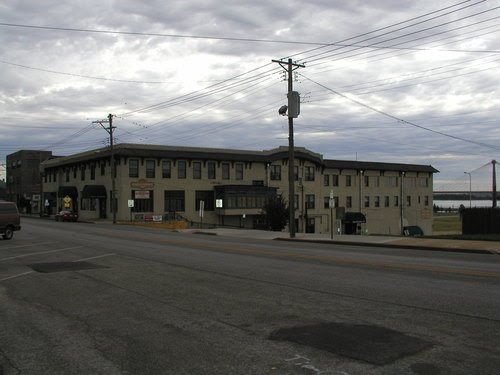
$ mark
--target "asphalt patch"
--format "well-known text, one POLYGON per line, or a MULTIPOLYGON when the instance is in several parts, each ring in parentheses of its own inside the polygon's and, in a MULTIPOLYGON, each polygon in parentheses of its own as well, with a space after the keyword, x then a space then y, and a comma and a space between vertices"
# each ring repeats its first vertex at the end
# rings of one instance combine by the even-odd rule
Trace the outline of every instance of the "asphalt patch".
POLYGON ((59 272, 70 271, 76 271, 93 269, 106 268, 110 268, 108 267, 102 266, 88 262, 82 261, 77 262, 61 262, 39 263, 27 265, 36 272, 45 273, 59 272))
POLYGON ((433 343, 413 337, 391 329, 372 325, 358 325, 342 323, 322 323, 313 325, 295 327, 279 329, 271 333, 269 338, 273 340, 289 341, 327 351, 342 356, 378 365, 384 365, 431 347, 433 343))

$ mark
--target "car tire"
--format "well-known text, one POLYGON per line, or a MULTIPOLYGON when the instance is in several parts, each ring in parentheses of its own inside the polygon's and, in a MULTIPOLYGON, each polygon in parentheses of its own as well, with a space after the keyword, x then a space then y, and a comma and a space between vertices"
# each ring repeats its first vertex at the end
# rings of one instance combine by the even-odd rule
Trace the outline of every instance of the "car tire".
POLYGON ((8 240, 12 239, 14 232, 12 228, 11 227, 7 227, 2 237, 3 237, 4 240, 8 240))

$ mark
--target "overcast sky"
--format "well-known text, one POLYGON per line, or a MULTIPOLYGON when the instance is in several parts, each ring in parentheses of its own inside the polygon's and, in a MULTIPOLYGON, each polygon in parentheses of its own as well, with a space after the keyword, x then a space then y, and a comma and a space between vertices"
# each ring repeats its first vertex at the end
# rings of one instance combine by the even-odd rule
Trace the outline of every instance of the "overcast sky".
POLYGON ((270 60, 290 57, 306 67, 297 70, 293 88, 301 94, 301 114, 295 121, 295 143, 322 154, 324 158, 433 165, 441 172, 435 176, 435 188, 468 181, 464 171, 475 170, 493 159, 500 159, 500 127, 497 113, 500 109, 500 1, 416 1, 412 0, 354 1, 239 0, 117 1, 4 0, 0 4, 0 163, 4 163, 6 155, 22 149, 52 150, 55 155, 65 155, 105 146, 109 135, 95 121, 113 113, 116 142, 264 150, 287 144, 288 119, 278 115, 278 108, 287 102, 283 67, 270 60))

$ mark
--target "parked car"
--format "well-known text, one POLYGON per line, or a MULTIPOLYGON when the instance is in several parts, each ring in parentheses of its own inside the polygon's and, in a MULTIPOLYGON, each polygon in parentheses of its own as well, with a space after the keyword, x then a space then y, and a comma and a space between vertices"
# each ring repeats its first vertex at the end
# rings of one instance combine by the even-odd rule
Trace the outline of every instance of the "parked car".
POLYGON ((71 211, 65 210, 63 210, 61 211, 55 215, 55 220, 58 221, 71 221, 76 222, 78 219, 78 214, 71 211))
POLYGON ((0 201, 0 233, 5 240, 9 240, 13 237, 14 231, 17 231, 21 229, 20 220, 20 216, 16 204, 12 202, 0 201))

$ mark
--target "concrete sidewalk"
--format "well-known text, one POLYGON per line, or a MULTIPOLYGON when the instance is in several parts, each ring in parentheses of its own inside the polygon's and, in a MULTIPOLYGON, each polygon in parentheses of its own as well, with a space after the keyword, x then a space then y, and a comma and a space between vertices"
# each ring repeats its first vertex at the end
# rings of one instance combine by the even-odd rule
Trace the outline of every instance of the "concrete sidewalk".
POLYGON ((332 240, 328 234, 319 234, 297 233, 295 239, 290 239, 288 233, 284 232, 274 232, 258 230, 242 229, 214 228, 216 229, 193 229, 179 230, 179 232, 187 233, 214 234, 222 236, 246 238, 318 243, 352 245, 378 247, 390 247, 420 250, 447 251, 456 252, 490 254, 500 254, 500 241, 494 241, 459 240, 413 237, 385 236, 345 235, 334 235, 332 240))

